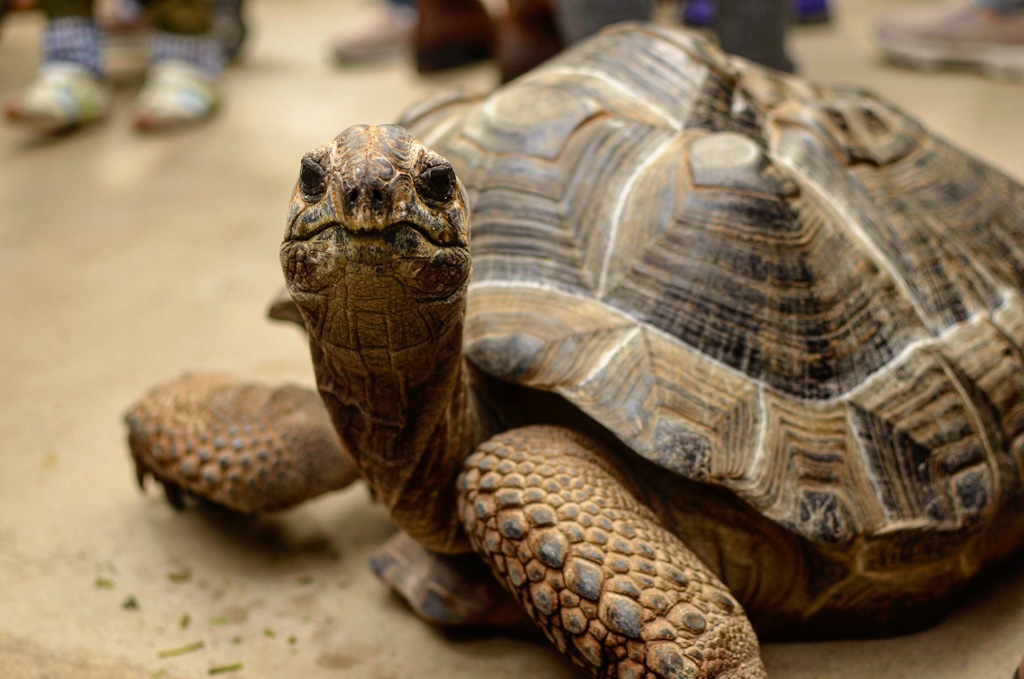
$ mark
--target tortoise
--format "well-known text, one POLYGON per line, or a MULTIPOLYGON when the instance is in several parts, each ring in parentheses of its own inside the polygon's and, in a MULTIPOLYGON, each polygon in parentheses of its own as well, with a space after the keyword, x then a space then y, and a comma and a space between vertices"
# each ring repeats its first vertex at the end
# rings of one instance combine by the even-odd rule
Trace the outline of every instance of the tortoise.
POLYGON ((352 127, 302 158, 280 255, 290 297, 276 312, 305 326, 323 409, 312 396, 200 377, 156 390, 127 416, 140 478, 151 474, 169 486, 248 512, 280 507, 363 477, 403 533, 374 566, 426 619, 515 625, 525 613, 559 649, 596 677, 764 677, 757 638, 895 634, 936 620, 971 580, 1020 549, 1024 537, 1024 187, 937 137, 895 107, 862 90, 817 86, 725 55, 698 37, 672 28, 628 24, 601 34, 483 98, 447 94, 415 107, 396 125, 352 127))

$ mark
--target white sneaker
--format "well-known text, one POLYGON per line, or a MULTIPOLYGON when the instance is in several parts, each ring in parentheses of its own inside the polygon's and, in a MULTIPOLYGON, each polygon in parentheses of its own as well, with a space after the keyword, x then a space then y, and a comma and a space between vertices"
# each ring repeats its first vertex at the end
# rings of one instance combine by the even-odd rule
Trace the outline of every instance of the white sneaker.
POLYGON ((157 63, 150 67, 143 87, 140 93, 136 110, 136 126, 142 130, 152 130, 165 129, 195 123, 209 118, 217 108, 219 101, 219 91, 217 80, 204 73, 197 65, 186 61, 166 60, 157 63))
POLYGON ((6 114, 10 121, 30 127, 41 133, 58 133, 101 120, 110 111, 111 93, 106 83, 92 71, 78 64, 67 62, 50 62, 42 65, 35 80, 19 94, 6 102, 6 114))
POLYGON ((981 8, 968 0, 949 1, 895 10, 882 16, 876 24, 876 36, 879 44, 890 58, 909 65, 927 68, 939 68, 949 65, 971 66, 983 70, 986 74, 1018 78, 1024 77, 1024 11, 999 13, 981 8))

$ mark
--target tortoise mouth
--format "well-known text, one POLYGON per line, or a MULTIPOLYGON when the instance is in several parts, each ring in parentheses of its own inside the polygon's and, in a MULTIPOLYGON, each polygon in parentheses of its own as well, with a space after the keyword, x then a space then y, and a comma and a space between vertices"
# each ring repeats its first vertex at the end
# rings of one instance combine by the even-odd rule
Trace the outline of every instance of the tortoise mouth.
POLYGON ((383 266, 404 276, 417 277, 423 267, 429 268, 439 262, 461 262, 465 261, 468 268, 468 248, 464 242, 449 243, 429 225, 403 219, 381 226, 362 223, 353 224, 332 218, 314 226, 307 232, 287 240, 285 244, 294 255, 307 260, 317 250, 322 254, 314 258, 323 265, 332 262, 328 267, 347 266, 379 268, 383 266))
POLYGON ((336 219, 332 219, 309 229, 296 236, 292 236, 288 240, 293 242, 310 241, 332 229, 342 232, 350 238, 363 239, 369 241, 375 239, 386 241, 398 231, 404 228, 410 228, 418 232, 425 239, 439 248, 446 247, 443 243, 438 242, 430 233, 430 228, 407 219, 402 219, 380 226, 350 225, 336 219))
POLYGON ((301 233, 289 236, 286 241, 291 242, 311 241, 325 234, 329 234, 350 241, 382 244, 390 244, 399 240, 401 234, 411 231, 418 234, 429 243, 438 248, 454 247, 455 245, 443 243, 432 233, 430 228, 410 220, 398 220, 380 227, 376 226, 350 225, 338 220, 330 220, 301 233))

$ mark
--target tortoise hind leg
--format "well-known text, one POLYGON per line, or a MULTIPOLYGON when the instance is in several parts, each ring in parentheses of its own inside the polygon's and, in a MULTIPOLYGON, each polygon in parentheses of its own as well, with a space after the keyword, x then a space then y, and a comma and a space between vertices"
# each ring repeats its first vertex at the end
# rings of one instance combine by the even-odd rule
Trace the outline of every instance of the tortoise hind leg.
POLYGON ((662 527, 653 512, 640 501, 624 475, 617 472, 611 455, 593 441, 565 428, 544 426, 511 430, 484 443, 468 458, 459 482, 460 514, 474 547, 557 647, 596 677, 645 678, 717 677, 723 679, 762 679, 765 675, 756 636, 742 609, 723 585, 677 537, 662 527))
POLYGON ((182 508, 186 496, 194 496, 239 513, 250 514, 281 509, 351 483, 358 477, 353 461, 344 450, 317 393, 295 386, 272 387, 246 383, 222 375, 192 374, 156 387, 132 406, 124 417, 129 429, 128 440, 141 487, 150 475, 162 483, 170 503, 182 508))

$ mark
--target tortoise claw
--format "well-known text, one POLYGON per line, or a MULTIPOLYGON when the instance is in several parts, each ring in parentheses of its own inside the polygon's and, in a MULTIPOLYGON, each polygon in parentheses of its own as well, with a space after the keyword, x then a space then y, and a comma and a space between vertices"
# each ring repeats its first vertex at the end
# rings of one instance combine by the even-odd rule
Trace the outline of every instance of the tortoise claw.
POLYGON ((518 636, 535 636, 537 631, 519 604, 501 588, 488 569, 475 555, 441 555, 430 552, 405 533, 397 533, 371 556, 371 567, 375 574, 395 591, 419 617, 433 624, 445 627, 481 627, 500 630, 518 636))
POLYGON ((175 510, 182 510, 186 509, 186 499, 189 494, 179 486, 171 481, 162 479, 157 476, 154 471, 147 467, 141 458, 135 457, 135 474, 137 483, 140 490, 144 493, 146 492, 146 482, 151 475, 160 485, 163 489, 166 500, 175 510))
POLYGON ((172 483, 166 482, 162 483, 164 490, 165 496, 169 504, 175 509, 180 511, 186 509, 185 498, 185 494, 180 487, 172 483))

